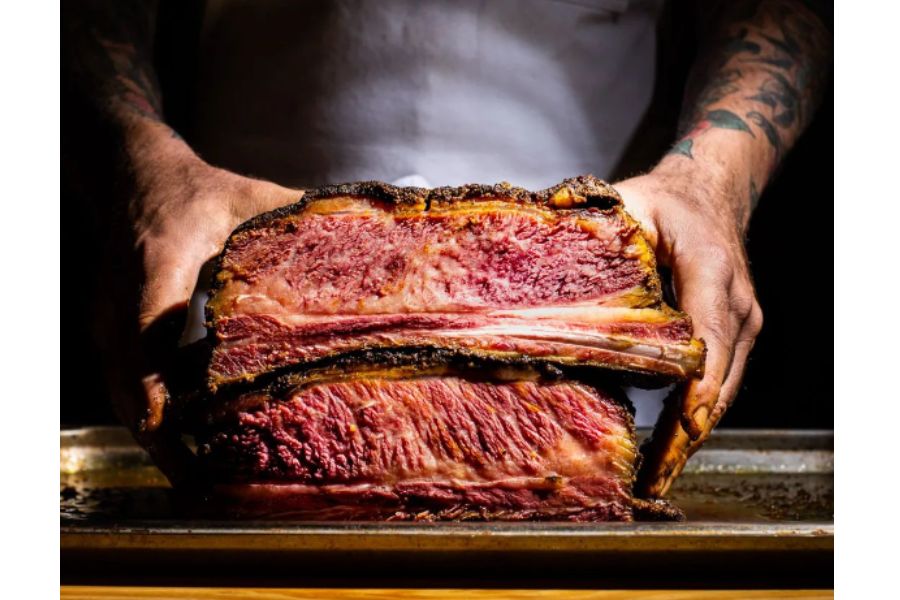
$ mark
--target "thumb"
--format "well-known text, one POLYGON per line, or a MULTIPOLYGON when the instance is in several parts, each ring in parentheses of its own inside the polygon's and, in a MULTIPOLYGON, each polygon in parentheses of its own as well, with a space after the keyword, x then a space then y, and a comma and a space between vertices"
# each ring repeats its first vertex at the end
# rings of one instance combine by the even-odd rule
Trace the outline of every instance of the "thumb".
POLYGON ((236 192, 229 195, 229 207, 232 215, 239 224, 259 214, 273 210, 277 208, 298 202, 304 195, 303 190, 285 187, 268 181, 245 178, 247 184, 239 186, 236 192))
POLYGON ((635 179, 629 179, 616 184, 612 187, 618 192, 622 199, 627 214, 637 221, 645 238, 658 259, 662 259, 659 246, 660 237, 652 208, 652 204, 640 183, 635 179))

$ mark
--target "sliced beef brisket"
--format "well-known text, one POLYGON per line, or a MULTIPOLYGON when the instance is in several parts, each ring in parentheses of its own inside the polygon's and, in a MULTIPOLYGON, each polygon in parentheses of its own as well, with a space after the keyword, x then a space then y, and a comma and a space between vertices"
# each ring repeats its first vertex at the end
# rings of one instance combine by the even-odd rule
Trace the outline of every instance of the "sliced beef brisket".
POLYGON ((488 355, 527 355, 563 364, 581 364, 684 379, 702 368, 703 346, 691 338, 690 318, 664 305, 654 258, 635 221, 627 215, 613 189, 592 177, 581 177, 537 194, 506 186, 474 186, 425 190, 372 183, 325 188, 308 192, 299 203, 254 219, 233 233, 219 262, 215 289, 208 304, 208 318, 215 344, 209 375, 211 387, 251 380, 259 375, 361 348, 427 346, 467 349, 488 355))
POLYGON ((665 305, 652 251, 611 187, 591 177, 581 177, 537 193, 502 185, 428 190, 367 183, 311 190, 297 204, 257 217, 235 230, 220 258, 207 313, 212 353, 208 370, 209 402, 195 409, 190 430, 198 439, 200 460, 233 513, 325 519, 482 519, 631 520, 638 514, 672 519, 677 510, 635 499, 632 491, 639 458, 629 403, 606 376, 612 371, 669 381, 698 376, 703 367, 704 345, 693 338, 690 317, 665 305))
POLYGON ((528 368, 495 368, 461 369, 419 364, 388 368, 372 367, 347 373, 333 369, 329 375, 307 374, 265 390, 240 393, 209 411, 204 434, 199 435, 201 458, 222 485, 219 491, 244 492, 245 510, 321 518, 352 515, 358 518, 431 519, 454 518, 601 520, 631 520, 633 513, 632 490, 637 452, 627 399, 587 384, 544 378, 528 368))

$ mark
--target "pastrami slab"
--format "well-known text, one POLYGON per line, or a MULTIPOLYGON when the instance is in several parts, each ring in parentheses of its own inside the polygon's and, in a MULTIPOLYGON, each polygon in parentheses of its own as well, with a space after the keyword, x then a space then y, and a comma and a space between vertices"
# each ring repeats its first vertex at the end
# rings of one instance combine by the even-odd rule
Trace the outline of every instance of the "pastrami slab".
POLYGON ((433 189, 399 188, 375 182, 322 188, 306 192, 301 202, 254 218, 233 232, 220 258, 206 314, 214 347, 208 381, 212 389, 362 349, 424 347, 456 349, 492 357, 528 356, 563 365, 592 366, 677 379, 693 376, 703 368, 703 344, 692 339, 690 318, 664 304, 654 258, 636 222, 627 215, 615 190, 593 177, 578 177, 541 192, 531 192, 505 185, 433 189))
POLYGON ((624 212, 620 198, 608 185, 592 177, 578 177, 538 193, 502 185, 424 190, 370 182, 308 190, 300 202, 255 218, 234 231, 220 257, 206 314, 212 353, 207 372, 207 404, 193 407, 190 429, 198 441, 200 461, 231 514, 289 516, 312 519, 467 519, 603 521, 677 517, 671 506, 635 499, 633 491, 638 458, 630 404, 607 375, 624 371, 663 382, 700 376, 704 355, 703 343, 693 339, 690 318, 664 304, 654 257, 637 223, 624 212))
POLYGON ((442 361, 439 357, 422 358, 406 364, 304 371, 261 389, 237 393, 217 403, 197 429, 200 459, 215 481, 218 500, 231 503, 231 514, 312 519, 417 520, 510 520, 629 521, 638 516, 675 519, 679 513, 668 505, 633 498, 637 453, 630 404, 620 393, 562 379, 530 368, 482 364, 459 367, 442 361))

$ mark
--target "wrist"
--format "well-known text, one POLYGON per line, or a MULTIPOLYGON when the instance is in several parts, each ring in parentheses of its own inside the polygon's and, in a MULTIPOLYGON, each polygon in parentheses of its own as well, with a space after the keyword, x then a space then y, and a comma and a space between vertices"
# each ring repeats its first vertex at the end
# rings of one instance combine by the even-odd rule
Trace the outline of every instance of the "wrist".
POLYGON ((158 169, 186 161, 200 161, 200 159, 180 136, 176 132, 163 122, 153 118, 131 112, 120 116, 118 120, 118 125, 122 133, 122 149, 127 162, 139 174, 142 169, 158 169))
POLYGON ((721 156, 712 159, 708 157, 696 157, 692 159, 676 154, 668 154, 649 173, 667 189, 687 200, 697 209, 732 221, 741 233, 745 232, 748 225, 751 212, 751 196, 749 188, 750 175, 748 169, 738 161, 730 161, 721 156))
POLYGON ((164 123, 141 115, 131 114, 122 119, 119 124, 122 135, 121 142, 121 169, 123 200, 127 207, 127 215, 131 228, 138 232, 146 231, 159 224, 158 219, 169 212, 164 206, 183 204, 190 196, 190 183, 200 181, 211 168, 179 137, 164 123))

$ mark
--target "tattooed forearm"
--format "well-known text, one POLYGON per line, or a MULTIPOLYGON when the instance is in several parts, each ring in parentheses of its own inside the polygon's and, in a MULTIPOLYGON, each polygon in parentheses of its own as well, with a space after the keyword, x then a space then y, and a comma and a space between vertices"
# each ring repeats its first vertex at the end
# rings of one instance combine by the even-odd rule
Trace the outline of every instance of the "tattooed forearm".
POLYGON ((749 184, 749 199, 750 203, 751 211, 755 210, 755 209, 758 204, 760 196, 760 193, 755 183, 751 177, 749 184))
POLYGON ((782 144, 778 130, 763 114, 757 111, 751 111, 747 113, 747 117, 762 130, 775 152, 775 157, 776 161, 780 160, 782 151, 782 144))
POLYGON ((156 3, 152 1, 134 1, 124 2, 91 0, 74 3, 68 7, 69 11, 63 18, 65 48, 63 67, 88 103, 104 114, 126 111, 155 120, 161 120, 162 112, 158 86, 152 65, 152 42, 155 23, 156 3))
POLYGON ((673 147, 669 153, 680 154, 692 158, 693 139, 709 128, 729 129, 744 132, 755 137, 746 122, 733 112, 723 109, 717 109, 704 112, 701 116, 673 147))
POLYGON ((114 41, 97 34, 96 40, 106 52, 113 70, 113 78, 107 83, 113 99, 118 99, 127 107, 145 116, 158 119, 161 112, 161 105, 156 83, 152 75, 144 65, 140 54, 133 44, 114 41))
MULTIPOLYGON (((702 51, 688 86, 678 140, 670 153, 694 158, 699 137, 711 129, 728 129, 754 136, 752 149, 744 151, 757 154, 757 182, 764 185, 772 171, 812 117, 822 88, 830 54, 830 35, 816 16, 797 2, 766 0, 760 2, 726 2, 709 42, 702 51)), ((752 184, 751 196, 756 195, 757 183, 752 184)))

